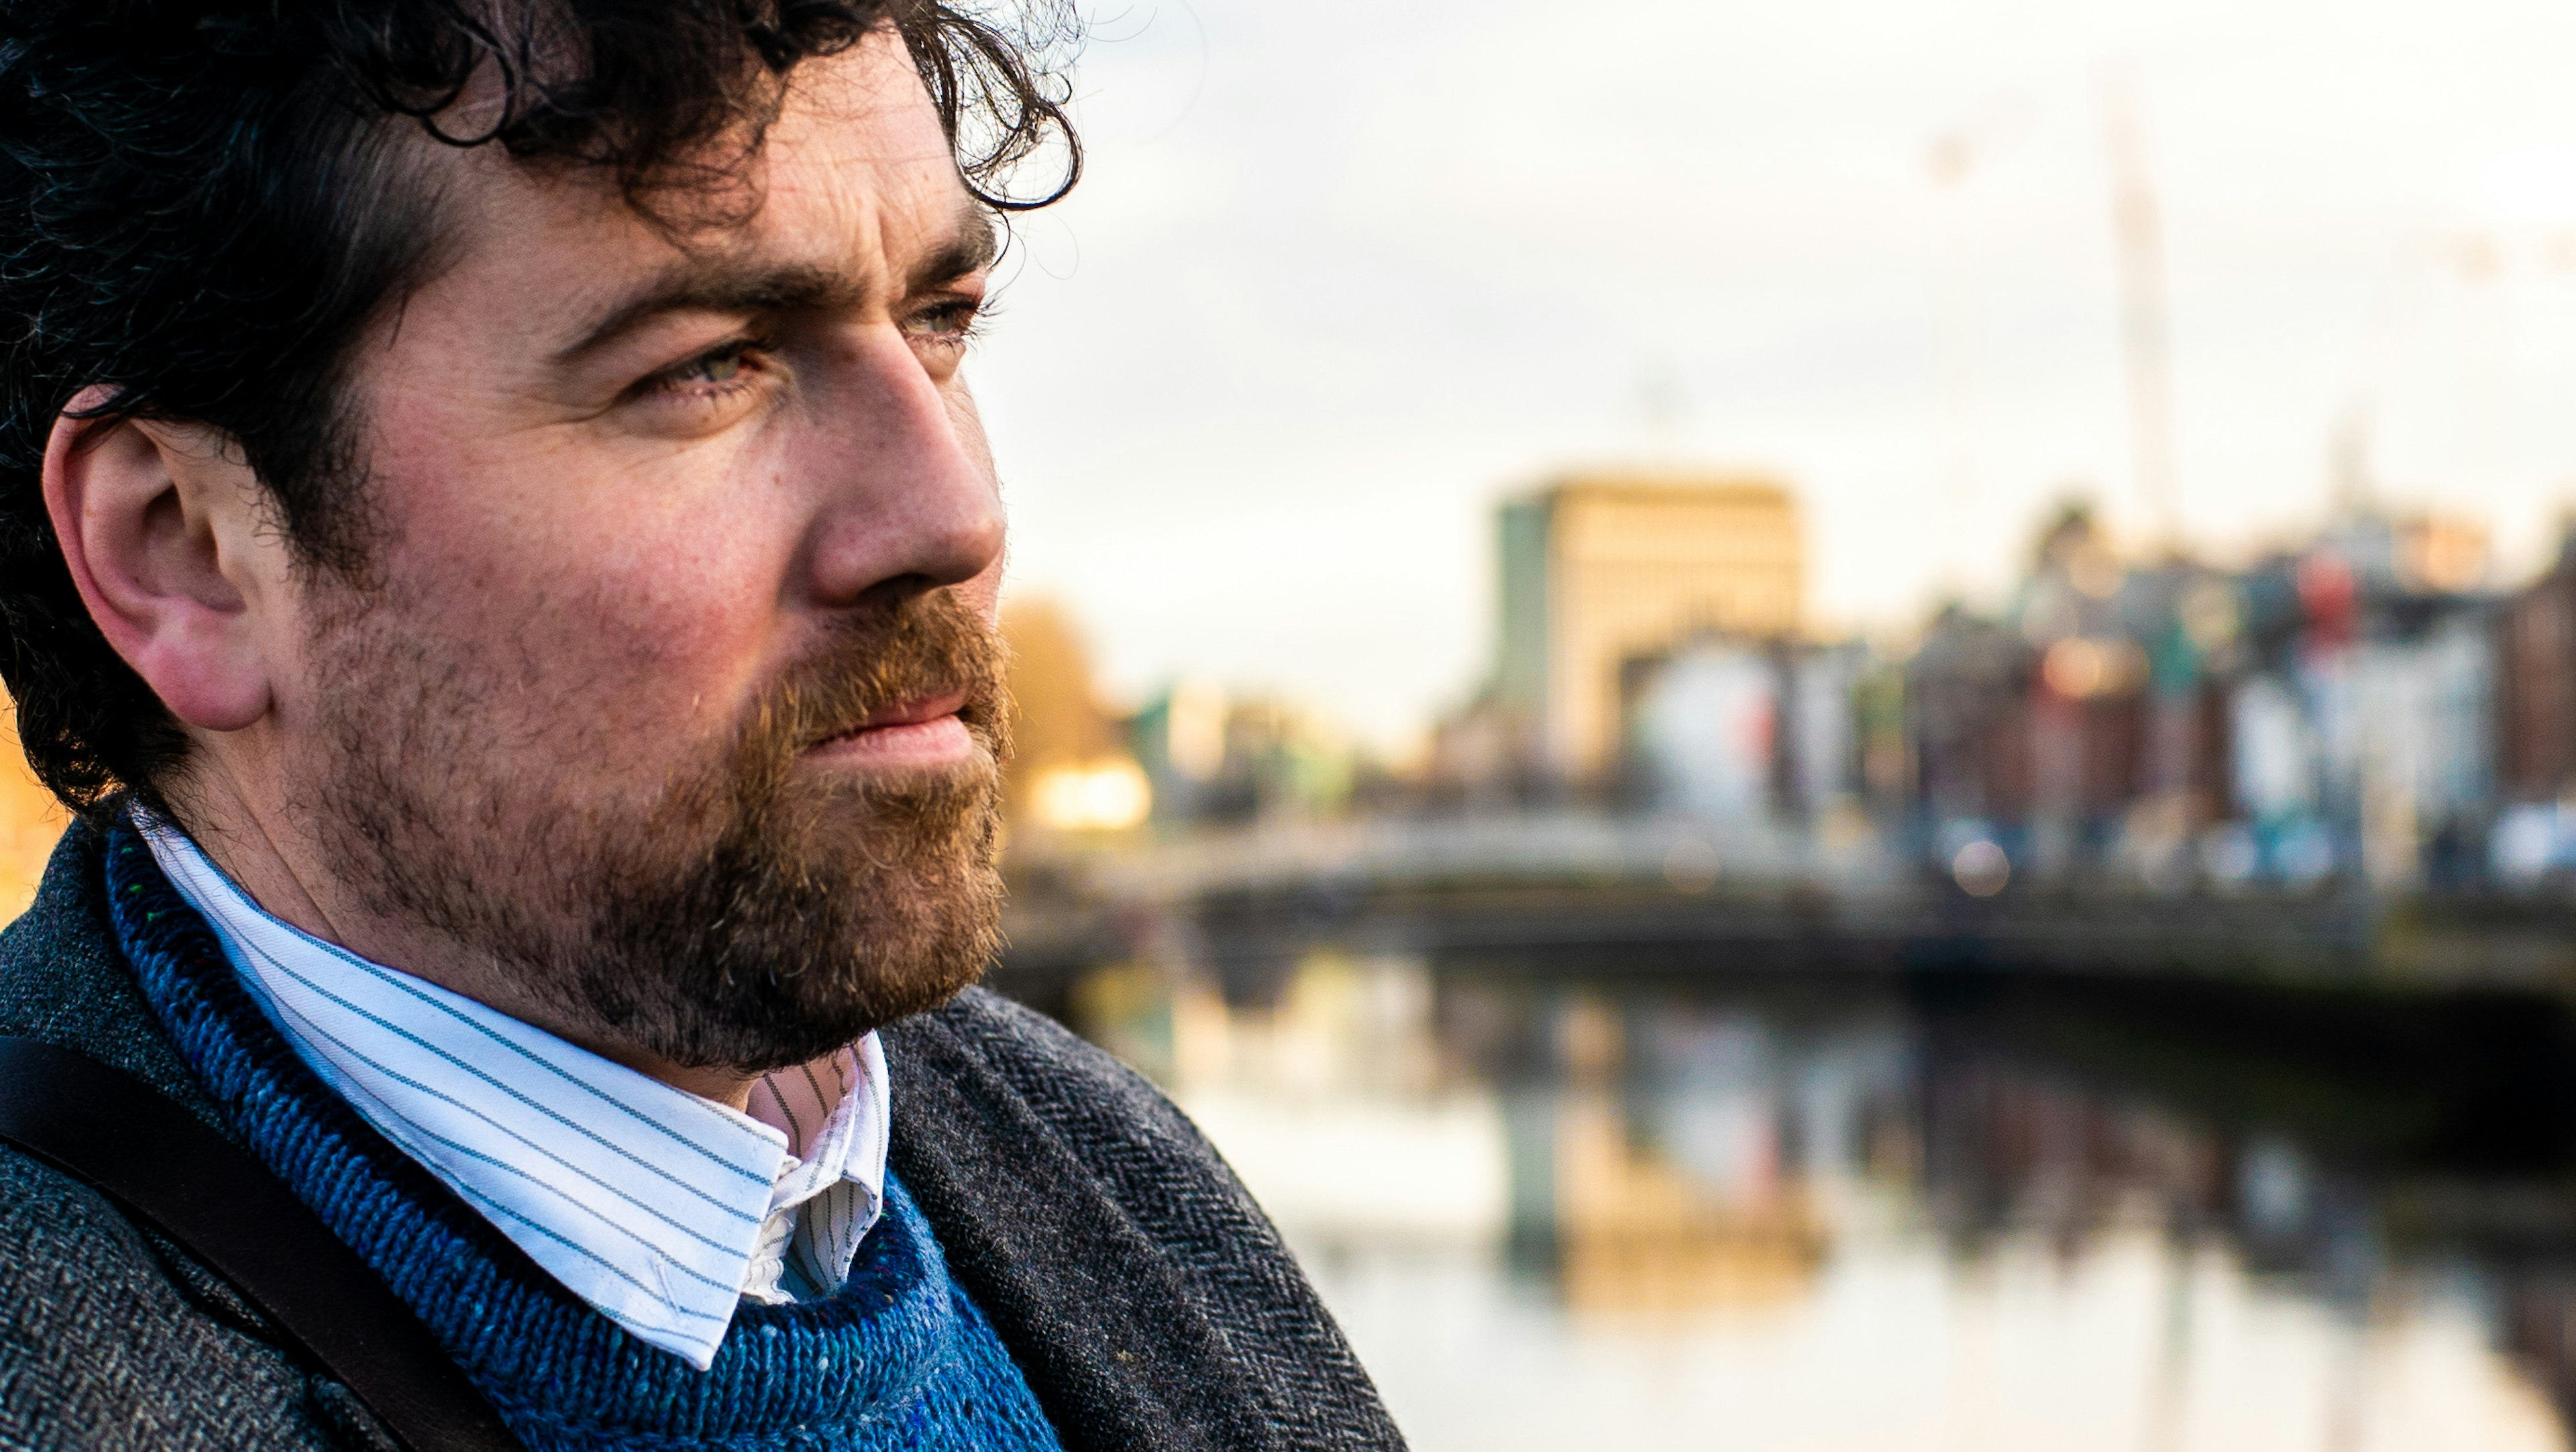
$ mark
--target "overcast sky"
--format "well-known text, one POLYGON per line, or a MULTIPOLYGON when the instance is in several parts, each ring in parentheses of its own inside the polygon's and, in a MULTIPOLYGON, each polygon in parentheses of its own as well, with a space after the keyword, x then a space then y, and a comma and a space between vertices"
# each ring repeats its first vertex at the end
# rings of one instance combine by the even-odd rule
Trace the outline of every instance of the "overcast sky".
POLYGON ((1078 82, 1093 170, 1071 201, 1022 223, 1001 310, 975 369, 1014 510, 1013 589, 1061 599, 1088 631, 1112 690, 1132 700, 1179 673, 1300 697, 1378 741, 1396 741, 1471 690, 1490 653, 1492 503, 1563 466, 1652 457, 1772 470, 1796 487, 1809 521, 1811 613, 1824 628, 1901 628, 1946 585, 1996 589, 2048 503, 2081 484, 2137 531, 2104 108, 2105 77, 2129 76, 2164 219, 2183 521, 2200 548, 2241 552, 2321 514, 2338 420, 2362 420, 2372 470, 2393 502, 2471 509, 2495 525, 2509 569, 2537 563, 2576 477, 2576 4, 2322 0, 1765 0, 1646 0, 1578 7, 1524 0, 1140 0, 1126 11, 1097 7, 1078 82), (1974 143, 1966 178, 1944 191, 1926 161, 1939 136, 1974 143))

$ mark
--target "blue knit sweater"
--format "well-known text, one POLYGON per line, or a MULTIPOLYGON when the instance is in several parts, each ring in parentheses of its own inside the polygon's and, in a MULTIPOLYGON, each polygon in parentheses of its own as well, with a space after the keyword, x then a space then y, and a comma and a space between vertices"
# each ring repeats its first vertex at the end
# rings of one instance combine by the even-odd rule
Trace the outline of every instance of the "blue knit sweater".
POLYGON ((584 1449, 935 1449, 956 1452, 1060 1447, 1028 1384, 981 1311, 949 1274, 939 1241, 905 1189, 889 1175, 885 1214, 863 1242, 843 1289, 824 1300, 785 1306, 742 1305, 710 1372, 636 1341, 560 1287, 472 1210, 371 1128, 309 1072, 247 995, 203 920, 173 891, 137 834, 116 828, 106 851, 113 924, 150 1004, 241 1139, 415 1310, 533 1452, 584 1449))

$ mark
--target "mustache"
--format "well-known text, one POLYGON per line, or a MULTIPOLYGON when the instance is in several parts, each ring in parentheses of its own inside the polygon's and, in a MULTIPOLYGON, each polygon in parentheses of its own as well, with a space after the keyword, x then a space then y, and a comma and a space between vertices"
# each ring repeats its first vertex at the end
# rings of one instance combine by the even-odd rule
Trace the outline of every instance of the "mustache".
POLYGON ((873 716, 900 706, 949 695, 962 698, 957 714, 964 726, 1000 760, 1008 753, 1007 653, 998 630, 948 588, 909 597, 884 610, 836 622, 834 636, 824 648, 793 666, 755 702, 744 726, 742 752, 747 764, 764 760, 782 765, 825 741, 862 729, 873 716))

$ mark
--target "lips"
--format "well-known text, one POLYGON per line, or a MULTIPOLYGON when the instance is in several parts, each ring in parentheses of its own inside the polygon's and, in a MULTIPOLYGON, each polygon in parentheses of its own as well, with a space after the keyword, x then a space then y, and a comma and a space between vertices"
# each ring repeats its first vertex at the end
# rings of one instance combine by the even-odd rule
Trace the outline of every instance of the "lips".
POLYGON ((891 704, 871 711, 856 724, 816 741, 816 750, 865 740, 873 734, 890 732, 899 728, 919 726, 957 716, 965 708, 968 699, 965 693, 953 691, 891 704))
POLYGON ((1004 645, 989 621, 950 588, 898 600, 885 608, 832 616, 808 652, 792 662, 745 708, 739 749, 747 762, 822 768, 827 762, 876 771, 944 770, 1007 760, 1010 728, 1004 645))
POLYGON ((957 714, 966 706, 966 693, 953 691, 882 708, 868 714, 850 734, 887 727, 913 725, 957 714))
POLYGON ((807 753, 808 759, 870 766, 880 769, 943 769, 973 758, 978 742, 961 715, 971 704, 967 694, 953 691, 891 704, 869 712, 859 724, 818 741, 807 753))

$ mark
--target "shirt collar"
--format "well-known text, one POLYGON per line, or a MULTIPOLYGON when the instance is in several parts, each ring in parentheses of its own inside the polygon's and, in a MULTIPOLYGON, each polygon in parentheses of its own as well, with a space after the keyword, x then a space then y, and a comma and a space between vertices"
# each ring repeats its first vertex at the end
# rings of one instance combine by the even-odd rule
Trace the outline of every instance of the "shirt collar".
POLYGON ((862 1236, 881 1211, 891 1115, 885 1061, 875 1033, 815 1062, 774 1072, 755 1085, 748 1114, 666 1085, 455 993, 306 934, 263 911, 177 828, 138 811, 137 823, 171 883, 208 921, 241 980, 302 1061, 392 1142, 433 1173, 571 1291, 639 1339, 708 1368, 764 1248, 764 1224, 813 1204, 793 1233, 796 1262, 807 1287, 837 1287, 862 1236))

